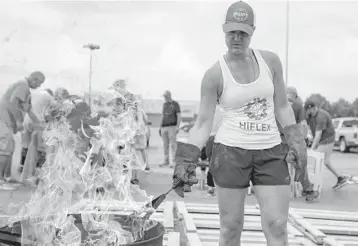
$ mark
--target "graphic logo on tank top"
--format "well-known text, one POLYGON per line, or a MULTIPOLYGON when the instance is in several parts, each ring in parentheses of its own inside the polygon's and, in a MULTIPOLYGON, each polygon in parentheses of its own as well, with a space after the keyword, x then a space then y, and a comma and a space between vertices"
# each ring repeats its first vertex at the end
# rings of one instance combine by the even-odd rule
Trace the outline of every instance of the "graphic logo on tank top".
POLYGON ((246 105, 244 109, 245 114, 251 119, 258 120, 260 120, 266 117, 267 117, 267 99, 264 98, 264 99, 255 98, 255 99, 247 104, 246 105))
POLYGON ((254 98, 251 102, 250 102, 245 105, 244 110, 245 115, 252 121, 241 121, 239 125, 240 128, 246 130, 251 131, 264 132, 271 131, 271 125, 269 124, 254 122, 260 120, 261 120, 267 117, 267 112, 268 106, 267 99, 254 98))

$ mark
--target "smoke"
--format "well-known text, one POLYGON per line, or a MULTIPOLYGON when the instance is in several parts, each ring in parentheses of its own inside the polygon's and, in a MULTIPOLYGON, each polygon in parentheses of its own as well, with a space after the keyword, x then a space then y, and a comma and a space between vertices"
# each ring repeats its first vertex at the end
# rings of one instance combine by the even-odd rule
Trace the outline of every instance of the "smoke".
POLYGON ((112 90, 98 99, 91 116, 78 109, 86 106, 78 98, 63 100, 49 106, 45 113, 51 119, 43 134, 43 138, 47 145, 46 161, 39 174, 39 184, 27 203, 8 205, 11 216, 5 224, 11 227, 21 220, 22 237, 21 241, 23 245, 61 245, 65 246, 94 245, 123 245, 135 242, 143 238, 145 231, 156 225, 153 221, 143 220, 139 215, 154 209, 145 205, 153 199, 137 186, 130 183, 133 170, 144 169, 145 165, 136 153, 134 146, 134 140, 137 135, 142 133, 142 126, 137 119, 138 105, 133 96, 123 96, 112 90), (132 212, 136 216, 126 216, 132 212))

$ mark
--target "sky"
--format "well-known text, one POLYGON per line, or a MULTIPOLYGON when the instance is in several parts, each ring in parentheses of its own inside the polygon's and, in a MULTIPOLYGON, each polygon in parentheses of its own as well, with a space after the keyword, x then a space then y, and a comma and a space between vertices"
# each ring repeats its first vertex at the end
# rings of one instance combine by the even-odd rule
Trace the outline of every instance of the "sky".
MULTIPOLYGON (((117 79, 128 79, 129 89, 148 98, 159 98, 166 89, 171 90, 174 98, 181 100, 200 100, 200 85, 203 74, 226 50, 222 25, 228 6, 234 1, 94 1, 90 2, 52 1, 29 2, 0 1, 0 92, 4 91, 8 85, 35 70, 43 71, 47 78, 43 87, 48 88, 66 87, 74 93, 82 93, 88 91, 89 75, 89 50, 81 47, 85 44, 92 43, 100 45, 100 49, 94 52, 93 61, 92 87, 96 92, 107 88, 117 79)), ((356 13, 358 2, 330 1, 290 1, 289 34, 288 85, 296 87, 301 97, 305 98, 313 93, 320 93, 332 102, 341 98, 352 101, 357 97, 358 60, 358 17, 356 13)), ((248 0, 256 12, 256 28, 251 44, 252 48, 270 50, 278 54, 285 69, 286 65, 286 1, 260 1, 248 0)))

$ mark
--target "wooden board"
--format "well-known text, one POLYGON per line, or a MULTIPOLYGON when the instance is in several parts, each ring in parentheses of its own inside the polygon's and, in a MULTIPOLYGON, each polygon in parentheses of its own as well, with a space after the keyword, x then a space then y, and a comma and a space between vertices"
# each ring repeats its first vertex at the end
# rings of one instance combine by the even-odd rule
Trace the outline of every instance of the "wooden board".
POLYGON ((185 203, 180 201, 176 203, 178 211, 178 212, 182 217, 184 220, 185 228, 187 233, 196 232, 196 226, 193 219, 189 214, 185 206, 185 203))
MULTIPOLYGON (((185 203, 186 210, 190 213, 195 213, 214 214, 219 214, 219 210, 217 204, 207 204, 189 203, 185 203)), ((249 206, 245 206, 245 215, 255 215, 260 216, 260 212, 256 207, 252 205, 247 205, 249 206)))
MULTIPOLYGON (((248 245, 252 246, 254 245, 258 245, 262 246, 267 245, 265 237, 262 231, 248 231, 244 230, 242 233, 241 238, 241 245, 248 245)), ((215 245, 217 246, 218 245, 219 237, 219 230, 215 229, 198 229, 197 232, 198 236, 201 241, 203 246, 215 245)), ((306 245, 292 235, 289 235, 289 245, 292 246, 299 246, 306 245)))
POLYGON ((310 231, 313 238, 316 238, 317 234, 324 235, 326 236, 322 238, 323 245, 332 246, 358 246, 358 213, 341 211, 327 210, 294 209, 289 210, 292 216, 292 213, 302 221, 301 226, 305 228, 305 230, 310 231))
POLYGON ((163 245, 164 246, 180 246, 180 233, 178 232, 169 232, 165 238, 164 236, 163 245))
POLYGON ((168 201, 164 203, 163 210, 164 217, 163 224, 165 228, 166 232, 173 231, 174 229, 174 220, 173 213, 174 203, 170 201, 168 201))
POLYGON ((317 227, 312 226, 310 222, 305 220, 303 217, 297 214, 291 209, 290 208, 289 214, 289 218, 298 230, 299 230, 308 237, 315 243, 321 245, 324 243, 324 238, 325 240, 326 236, 323 232, 316 228, 317 227))
MULTIPOLYGON (((178 202, 176 204, 185 222, 186 229, 191 231, 186 234, 190 246, 217 246, 219 242, 220 227, 218 206, 213 204, 201 204, 178 202)), ((245 208, 244 227, 241 239, 241 245, 246 246, 255 246, 253 245, 262 246, 266 245, 266 240, 262 230, 260 212, 255 206, 246 206, 245 208)), ((290 225, 289 226, 289 245, 296 246, 309 245, 304 243, 303 238, 303 234, 290 225)))
POLYGON ((339 245, 348 246, 358 246, 358 237, 354 236, 344 236, 330 235, 325 242, 327 244, 331 246, 341 246, 339 245), (334 243, 336 244, 333 244, 334 243))
POLYGON ((303 209, 293 208, 292 211, 293 211, 305 218, 316 219, 330 220, 345 221, 349 221, 358 222, 358 213, 356 212, 334 211, 336 210, 323 210, 307 209, 303 209))
POLYGON ((170 201, 166 201, 164 204, 160 205, 156 212, 152 215, 151 215, 150 219, 155 220, 163 224, 165 231, 165 233, 163 237, 163 246, 180 246, 180 234, 177 232, 173 232, 174 228, 174 222, 173 211, 174 203, 170 201))

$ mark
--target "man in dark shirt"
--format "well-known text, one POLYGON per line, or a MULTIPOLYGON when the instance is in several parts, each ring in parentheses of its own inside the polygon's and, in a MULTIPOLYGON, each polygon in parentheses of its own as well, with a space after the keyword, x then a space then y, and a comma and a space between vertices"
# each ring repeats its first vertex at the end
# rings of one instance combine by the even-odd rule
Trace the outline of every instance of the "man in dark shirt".
POLYGON ((160 167, 168 166, 172 167, 175 165, 174 160, 175 155, 176 151, 176 136, 179 131, 179 127, 181 120, 181 113, 179 104, 176 101, 172 100, 171 93, 170 91, 166 91, 163 95, 165 100, 163 107, 161 123, 159 133, 163 140, 164 148, 164 163, 160 167), (169 151, 169 147, 170 145, 172 161, 170 164, 169 151))
MULTIPOLYGON (((308 127, 306 119, 306 113, 304 109, 302 101, 299 99, 298 94, 296 88, 292 87, 287 87, 287 96, 293 110, 294 114, 297 124, 301 124, 303 126, 304 132, 304 136, 308 137, 307 136, 308 131, 308 127)), ((307 169, 305 173, 302 177, 302 181, 301 179, 300 182, 303 188, 302 195, 306 197, 306 201, 312 201, 319 197, 319 192, 313 190, 313 184, 310 182, 307 169)))
POLYGON ((335 136, 335 130, 333 126, 332 121, 330 114, 326 111, 322 109, 317 107, 313 101, 308 100, 305 104, 305 109, 308 115, 307 122, 311 130, 313 137, 312 149, 320 152, 324 153, 324 162, 326 166, 338 179, 337 184, 332 189, 339 189, 348 184, 348 178, 343 176, 338 173, 332 165, 331 160, 331 155, 333 151, 335 136))

